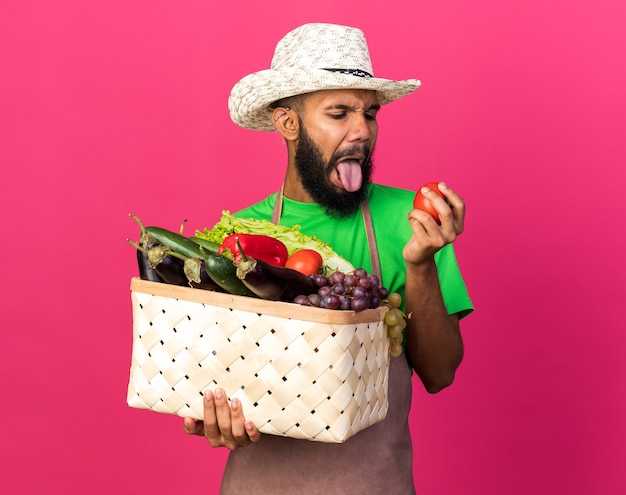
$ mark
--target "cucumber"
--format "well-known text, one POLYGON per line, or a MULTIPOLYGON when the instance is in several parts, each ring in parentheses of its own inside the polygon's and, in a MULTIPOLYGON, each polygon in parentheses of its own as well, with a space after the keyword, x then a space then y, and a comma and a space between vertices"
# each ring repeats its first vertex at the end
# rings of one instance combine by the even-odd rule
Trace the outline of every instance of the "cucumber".
POLYGON ((145 228, 145 233, 156 240, 158 244, 170 248, 170 250, 189 258, 198 258, 203 259, 206 255, 205 251, 199 244, 188 238, 182 235, 160 227, 150 226, 145 228))
POLYGON ((219 251, 220 244, 204 239, 197 237, 190 237, 189 239, 195 243, 201 246, 203 250, 209 254, 218 254, 218 249, 219 251))
POLYGON ((231 294, 252 297, 257 297, 251 290, 246 287, 242 280, 237 277, 237 268, 231 259, 224 256, 215 254, 216 255, 208 255, 205 259, 205 269, 211 279, 218 285, 231 294))

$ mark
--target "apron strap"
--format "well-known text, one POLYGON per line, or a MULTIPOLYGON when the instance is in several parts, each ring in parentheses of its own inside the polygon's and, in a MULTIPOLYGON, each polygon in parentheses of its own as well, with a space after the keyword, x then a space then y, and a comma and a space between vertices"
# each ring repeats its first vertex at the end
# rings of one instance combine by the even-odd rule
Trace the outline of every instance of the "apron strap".
POLYGON ((370 254, 372 269, 372 273, 378 277, 381 284, 382 284, 382 276, 379 256, 370 209, 366 198, 361 203, 361 209, 365 227, 370 254))
MULTIPOLYGON (((382 277, 379 256, 375 236, 371 214, 367 200, 365 198, 361 204, 361 210, 363 218, 370 255, 373 274, 377 275, 382 285, 382 277)), ((271 219, 271 222, 278 225, 282 214, 283 198, 283 191, 284 185, 281 185, 280 191, 278 191, 271 219)))
POLYGON ((284 184, 283 184, 277 194, 273 211, 271 219, 271 223, 279 225, 282 213, 283 199, 283 194, 284 184))

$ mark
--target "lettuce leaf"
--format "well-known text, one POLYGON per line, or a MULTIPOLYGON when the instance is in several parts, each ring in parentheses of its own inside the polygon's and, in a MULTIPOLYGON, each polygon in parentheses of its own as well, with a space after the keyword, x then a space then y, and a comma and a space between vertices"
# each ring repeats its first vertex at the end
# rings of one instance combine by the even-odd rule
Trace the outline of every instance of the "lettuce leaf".
POLYGON ((280 240, 285 244, 290 255, 300 249, 312 249, 316 251, 322 256, 324 263, 324 270, 327 274, 337 271, 347 273, 353 271, 354 267, 347 260, 336 253, 330 245, 314 236, 306 235, 300 231, 300 225, 295 225, 290 227, 274 224, 268 221, 249 218, 236 218, 227 210, 223 210, 220 221, 211 229, 197 230, 195 234, 197 237, 221 244, 226 236, 235 233, 243 233, 267 235, 280 240))

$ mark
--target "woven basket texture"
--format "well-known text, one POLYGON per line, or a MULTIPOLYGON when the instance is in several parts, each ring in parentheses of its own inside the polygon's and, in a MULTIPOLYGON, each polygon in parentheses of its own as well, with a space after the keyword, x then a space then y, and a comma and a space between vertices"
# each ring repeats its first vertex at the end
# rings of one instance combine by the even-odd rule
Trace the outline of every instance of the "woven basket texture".
POLYGON ((203 417, 203 391, 222 387, 230 399, 239 398, 246 419, 252 420, 263 433, 324 442, 339 443, 385 418, 388 406, 389 341, 383 321, 385 308, 358 313, 301 307, 295 304, 268 301, 144 281, 134 278, 131 284, 133 319, 132 359, 127 399, 129 406, 199 419, 203 417))

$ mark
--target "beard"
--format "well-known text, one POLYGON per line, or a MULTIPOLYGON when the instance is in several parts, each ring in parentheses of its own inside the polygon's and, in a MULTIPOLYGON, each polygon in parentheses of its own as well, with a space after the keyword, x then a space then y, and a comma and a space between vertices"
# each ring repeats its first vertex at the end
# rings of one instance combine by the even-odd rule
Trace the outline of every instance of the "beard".
POLYGON ((295 155, 295 166, 299 177, 305 190, 310 194, 314 201, 322 207, 329 216, 336 218, 344 218, 356 212, 359 208, 362 201, 367 197, 367 193, 373 171, 372 152, 367 146, 354 146, 341 152, 334 154, 328 162, 324 161, 320 150, 311 139, 305 129, 301 126, 298 144, 295 155), (335 185, 330 180, 330 175, 334 170, 338 160, 345 156, 349 156, 357 153, 362 153, 367 157, 361 166, 362 174, 362 182, 360 187, 357 191, 351 192, 344 190, 338 191, 335 185))

